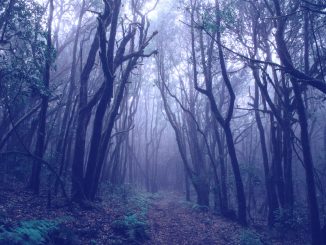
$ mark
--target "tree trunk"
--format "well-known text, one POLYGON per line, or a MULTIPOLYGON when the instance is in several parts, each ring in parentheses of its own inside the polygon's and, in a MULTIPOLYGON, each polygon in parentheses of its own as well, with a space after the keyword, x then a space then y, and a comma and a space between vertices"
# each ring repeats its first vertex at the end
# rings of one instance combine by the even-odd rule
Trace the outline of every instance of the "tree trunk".
POLYGON ((89 121, 90 115, 90 111, 86 108, 87 104, 88 90, 88 81, 89 77, 94 65, 97 52, 99 48, 99 40, 98 33, 96 33, 92 43, 86 63, 83 68, 80 80, 80 88, 78 110, 78 115, 76 131, 76 135, 73 160, 72 167, 72 188, 71 193, 72 199, 79 202, 85 198, 83 186, 84 164, 85 146, 87 126, 89 121))
POLYGON ((241 177, 240 170, 234 144, 233 139, 232 133, 229 125, 225 125, 224 131, 226 137, 226 141, 228 148, 230 158, 234 176, 236 186, 238 203, 238 216, 239 222, 243 225, 247 225, 246 216, 246 201, 245 196, 242 179, 241 177))
MULTIPOLYGON (((264 128, 261 119, 259 109, 259 90, 257 82, 255 85, 255 98, 254 102, 255 116, 258 129, 260 138, 260 142, 263 160, 264 173, 265 177, 265 185, 267 193, 268 211, 268 225, 272 227, 275 221, 275 212, 278 208, 277 198, 274 187, 273 182, 271 178, 271 174, 269 166, 268 155, 266 143, 265 134, 264 128)), ((255 79, 259 79, 258 71, 257 70, 253 70, 253 72, 255 79)))
MULTIPOLYGON (((39 115, 39 122, 38 126, 36 146, 35 151, 35 155, 40 158, 43 158, 44 154, 45 147, 46 125, 46 117, 48 106, 49 98, 47 94, 42 94, 42 100, 41 109, 39 115)), ((44 82, 44 88, 47 90, 49 89, 50 75, 50 71, 52 60, 52 24, 54 7, 53 4, 53 0, 50 0, 49 9, 49 14, 47 26, 48 31, 47 32, 47 48, 45 65, 44 78, 43 76, 44 82)), ((35 194, 39 194, 40 183, 41 165, 39 162, 33 164, 32 173, 29 182, 29 188, 31 188, 35 194)), ((45 93, 48 93, 46 90, 45 93)))
POLYGON ((221 136, 218 129, 217 125, 214 125, 215 134, 216 140, 217 138, 218 156, 220 166, 221 182, 221 211, 222 215, 227 215, 229 207, 228 206, 229 200, 228 202, 227 185, 227 174, 225 165, 224 150, 224 141, 222 141, 221 136))
POLYGON ((320 224, 319 215, 319 209, 317 201, 315 185, 314 174, 314 169, 313 162, 310 145, 309 135, 308 130, 308 126, 305 108, 300 89, 296 81, 292 82, 294 90, 295 97, 297 104, 297 111, 299 119, 300 129, 301 127, 300 136, 302 148, 302 151, 306 176, 308 205, 309 209, 312 240, 312 244, 315 245, 321 244, 320 224))

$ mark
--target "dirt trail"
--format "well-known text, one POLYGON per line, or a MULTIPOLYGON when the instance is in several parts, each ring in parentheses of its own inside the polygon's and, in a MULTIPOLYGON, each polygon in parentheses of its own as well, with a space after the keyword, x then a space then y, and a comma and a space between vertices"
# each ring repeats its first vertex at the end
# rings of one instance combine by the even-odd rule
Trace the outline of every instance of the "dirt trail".
POLYGON ((151 240, 146 244, 153 244, 157 245, 162 244, 175 245, 188 244, 197 245, 201 244, 205 245, 216 244, 239 244, 239 238, 241 229, 237 224, 224 220, 219 217, 213 215, 209 212, 202 212, 193 208, 188 204, 182 201, 178 196, 171 193, 168 194, 164 193, 164 198, 158 198, 154 200, 148 213, 149 222, 151 231, 151 240))

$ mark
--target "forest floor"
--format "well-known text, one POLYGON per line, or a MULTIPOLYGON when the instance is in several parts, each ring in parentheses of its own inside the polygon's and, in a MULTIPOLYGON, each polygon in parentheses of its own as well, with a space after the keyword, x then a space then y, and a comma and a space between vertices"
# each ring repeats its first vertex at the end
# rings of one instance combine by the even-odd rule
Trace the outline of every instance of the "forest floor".
POLYGON ((0 244, 91 244, 136 244, 157 245, 161 244, 171 245, 192 244, 196 245, 225 244, 255 245, 266 244, 295 245, 306 244, 297 236, 291 239, 286 239, 275 236, 271 237, 267 230, 245 229, 236 223, 222 218, 209 211, 204 211, 192 203, 186 202, 178 195, 174 193, 147 194, 138 192, 131 194, 125 191, 121 191, 100 202, 92 203, 89 208, 82 208, 77 205, 68 207, 63 205, 64 200, 60 198, 53 199, 49 208, 48 203, 48 198, 46 194, 36 197, 22 187, 6 188, 0 187, 0 244), (8 239, 15 240, 12 243, 8 243, 8 239), (52 237, 46 234, 52 232, 52 237))
POLYGON ((198 206, 182 201, 178 195, 171 193, 167 193, 167 194, 154 200, 148 213, 148 217, 151 229, 150 237, 151 237, 147 244, 239 244, 242 228, 235 223, 221 219, 221 217, 216 216, 209 212, 200 210, 198 206))
POLYGON ((148 218, 150 225, 150 240, 145 244, 150 245, 150 244, 167 245, 171 244, 186 245, 208 245, 212 244, 243 245, 261 245, 265 244, 282 245, 295 245, 308 244, 303 238, 294 234, 287 237, 280 237, 284 235, 269 231, 266 227, 260 227, 260 229, 248 228, 245 229, 236 223, 221 217, 208 210, 204 211, 197 205, 192 203, 183 201, 183 198, 176 194, 172 193, 165 193, 153 201, 148 214, 148 218))

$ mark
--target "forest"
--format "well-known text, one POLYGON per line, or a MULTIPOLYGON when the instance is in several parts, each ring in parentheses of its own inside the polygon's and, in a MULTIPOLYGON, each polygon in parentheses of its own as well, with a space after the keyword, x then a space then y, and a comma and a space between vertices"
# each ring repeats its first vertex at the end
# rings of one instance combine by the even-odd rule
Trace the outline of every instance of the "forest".
POLYGON ((0 0, 0 245, 56 244, 60 245, 91 244, 161 244, 174 245, 188 244, 289 245, 326 245, 326 0, 0 0))

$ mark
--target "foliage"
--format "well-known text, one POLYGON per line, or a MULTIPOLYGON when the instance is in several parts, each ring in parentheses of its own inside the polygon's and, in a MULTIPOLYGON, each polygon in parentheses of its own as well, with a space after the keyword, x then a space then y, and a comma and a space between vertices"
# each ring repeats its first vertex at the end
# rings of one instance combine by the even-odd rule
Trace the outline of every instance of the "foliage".
POLYGON ((1 1, 0 6, 0 19, 4 18, 6 22, 0 25, 0 30, 2 34, 2 39, 0 45, 0 79, 1 83, 0 92, 1 99, 7 98, 9 104, 14 100, 17 106, 22 105, 26 103, 26 96, 45 94, 50 93, 44 88, 43 81, 43 71, 46 59, 55 59, 55 52, 53 48, 51 53, 47 55, 46 48, 46 32, 43 28, 45 8, 35 1, 31 0, 28 1, 16 0, 10 9, 10 1, 1 1))
POLYGON ((0 227, 6 223, 6 213, 2 210, 0 210, 0 227))
POLYGON ((148 211, 149 205, 149 199, 152 198, 152 195, 147 193, 139 193, 139 194, 131 196, 130 198, 130 202, 134 204, 139 211, 139 214, 142 219, 146 219, 146 215, 148 211))
POLYGON ((218 31, 222 33, 226 30, 227 26, 234 25, 236 22, 236 18, 237 18, 235 10, 235 3, 231 2, 222 7, 219 11, 213 8, 208 8, 204 9, 204 13, 202 15, 202 21, 203 27, 206 31, 211 32, 218 31), (220 30, 217 30, 216 19, 218 16, 221 20, 220 30))
POLYGON ((117 204, 124 209, 124 215, 111 223, 111 227, 115 234, 109 236, 108 244, 137 244, 141 243, 149 238, 148 234, 148 230, 149 226, 147 222, 147 214, 149 207, 149 199, 158 197, 156 195, 152 195, 147 193, 139 192, 135 192, 132 186, 125 184, 121 185, 117 185, 107 182, 102 184, 101 189, 103 197, 108 199, 109 203, 117 204))
POLYGON ((4 225, 0 226, 0 244, 11 244, 18 245, 22 244, 26 245, 45 244, 77 244, 76 239, 72 232, 63 225, 62 226, 61 221, 57 220, 31 220, 22 222, 16 227, 7 227, 4 225))
POLYGON ((300 230, 304 228, 307 224, 308 223, 307 218, 303 209, 297 208, 292 211, 292 212, 288 209, 284 209, 280 208, 274 212, 275 220, 275 226, 276 230, 280 232, 284 232, 284 230, 300 230))
POLYGON ((250 177, 252 182, 254 186, 257 186, 261 184, 262 182, 261 178, 262 174, 263 174, 261 170, 254 165, 256 164, 251 164, 251 163, 246 166, 241 166, 241 172, 242 172, 250 177))
POLYGON ((45 244, 48 240, 48 234, 52 232, 57 229, 58 224, 54 221, 42 220, 33 220, 27 221, 22 222, 18 227, 10 229, 6 229, 3 225, 0 229, 1 230, 0 237, 0 244, 9 244, 7 243, 16 244, 45 244))
POLYGON ((116 234, 123 237, 127 243, 133 243, 142 242, 148 239, 149 239, 148 233, 147 232, 148 226, 147 222, 140 220, 138 215, 137 214, 133 214, 131 215, 127 215, 125 216, 121 219, 117 220, 112 223, 112 227, 116 234))
POLYGON ((102 197, 103 196, 108 197, 108 199, 112 201, 113 200, 120 202, 122 201, 125 203, 127 202, 129 197, 130 197, 134 194, 131 186, 126 184, 117 186, 109 182, 107 182, 102 184, 101 189, 103 193, 102 197))
POLYGON ((260 238, 257 234, 252 231, 248 230, 244 230, 241 235, 240 238, 240 245, 261 245, 263 244, 260 238))
POLYGON ((194 204, 192 207, 193 210, 199 212, 207 212, 209 209, 209 207, 204 205, 194 204))
MULTIPOLYGON (((110 237, 110 244, 138 244, 143 242, 149 239, 148 231, 149 227, 147 220, 147 215, 149 207, 149 198, 155 198, 151 194, 145 193, 137 193, 137 194, 128 192, 130 193, 127 197, 126 210, 127 210, 126 214, 121 218, 114 221, 111 226, 115 233, 115 235, 110 237)), ((115 192, 119 194, 119 190, 125 190, 124 188, 120 188, 115 192)), ((119 195, 125 195, 125 191, 121 191, 119 195)))
POLYGON ((30 170, 30 159, 16 155, 12 155, 5 157, 1 157, 0 162, 1 162, 0 167, 0 172, 6 173, 6 174, 14 177, 16 181, 20 181, 22 182, 26 181, 26 175, 30 170))
POLYGON ((67 227, 63 225, 59 225, 59 228, 52 233, 50 235, 50 239, 49 243, 51 244, 70 245, 75 245, 80 244, 80 243, 77 236, 75 235, 71 229, 67 229, 67 227))

